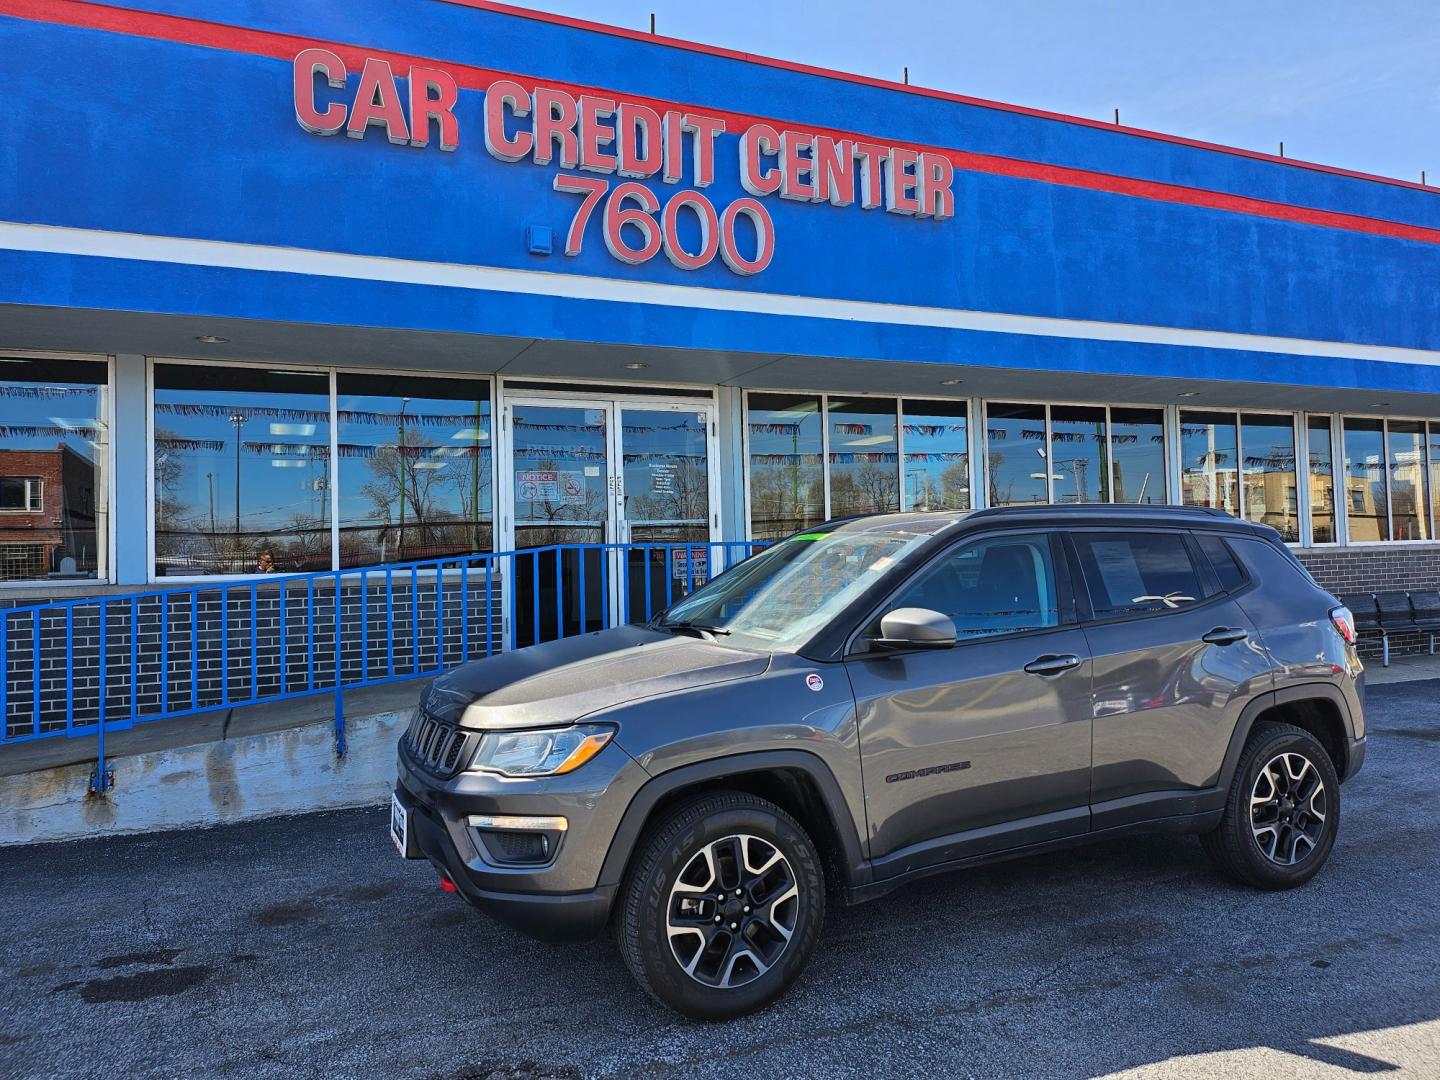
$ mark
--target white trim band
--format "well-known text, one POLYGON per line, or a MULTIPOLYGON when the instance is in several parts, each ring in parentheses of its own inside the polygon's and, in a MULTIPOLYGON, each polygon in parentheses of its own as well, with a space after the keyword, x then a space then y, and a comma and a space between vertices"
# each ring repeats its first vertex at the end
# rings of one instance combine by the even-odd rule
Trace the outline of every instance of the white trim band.
POLYGON ((362 255, 307 249, 7 222, 0 222, 0 249, 273 272, 567 298, 894 325, 905 325, 1047 337, 1154 344, 1440 366, 1440 351, 1144 325, 1009 314, 621 280, 591 276, 362 255))

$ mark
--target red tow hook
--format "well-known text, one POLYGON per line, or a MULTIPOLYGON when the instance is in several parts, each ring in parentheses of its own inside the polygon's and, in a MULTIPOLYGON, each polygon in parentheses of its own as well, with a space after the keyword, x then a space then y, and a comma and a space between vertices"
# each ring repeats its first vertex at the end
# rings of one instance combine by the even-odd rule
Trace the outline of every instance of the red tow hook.
POLYGON ((440 886, 444 892, 453 894, 458 891, 457 887, 453 881, 443 872, 439 872, 439 882, 440 886))

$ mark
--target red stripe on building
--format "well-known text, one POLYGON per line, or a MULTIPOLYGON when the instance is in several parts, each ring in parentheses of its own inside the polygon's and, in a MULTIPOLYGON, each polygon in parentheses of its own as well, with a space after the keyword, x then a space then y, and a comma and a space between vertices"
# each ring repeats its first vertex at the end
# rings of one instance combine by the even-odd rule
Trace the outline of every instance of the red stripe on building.
MULTIPOLYGON (((1440 243, 1440 229, 1230 194, 1208 189, 1164 183, 1051 164, 910 143, 899 143, 885 137, 684 103, 419 56, 94 3, 83 0, 0 0, 0 14, 41 22, 113 32, 287 60, 305 47, 320 46, 337 53, 352 70, 359 70, 367 56, 388 60, 400 75, 412 63, 446 68, 462 88, 484 92, 495 79, 506 78, 532 90, 536 84, 582 93, 621 97, 662 110, 678 108, 723 119, 732 133, 755 123, 800 128, 806 132, 897 145, 946 156, 957 169, 1310 225, 1428 243, 1440 243)), ((811 68, 602 26, 476 0, 451 0, 471 6, 684 47, 749 61, 780 65, 795 70, 993 107, 992 103, 811 68)), ((1326 171, 1396 184, 1406 183, 1316 166, 1326 171)), ((1247 153, 1174 138, 1176 142, 1234 153, 1247 153)), ((1070 121, 1058 114, 1030 113, 1070 121)))
POLYGON ((484 0, 442 0, 447 3, 652 44, 824 78, 1101 130, 1308 170, 1435 193, 1435 188, 1415 182, 1261 152, 1036 108, 991 100, 766 56, 647 32, 484 0))

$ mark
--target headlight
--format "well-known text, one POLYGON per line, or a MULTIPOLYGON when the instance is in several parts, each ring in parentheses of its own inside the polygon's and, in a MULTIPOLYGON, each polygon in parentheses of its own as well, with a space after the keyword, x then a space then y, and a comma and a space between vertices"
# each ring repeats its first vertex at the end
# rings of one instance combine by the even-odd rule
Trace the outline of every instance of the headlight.
POLYGON ((578 768, 596 755, 613 736, 613 729, 600 726, 572 726, 566 728, 516 732, 491 732, 483 736, 470 766, 470 771, 485 771, 511 777, 534 777, 566 774, 578 768))

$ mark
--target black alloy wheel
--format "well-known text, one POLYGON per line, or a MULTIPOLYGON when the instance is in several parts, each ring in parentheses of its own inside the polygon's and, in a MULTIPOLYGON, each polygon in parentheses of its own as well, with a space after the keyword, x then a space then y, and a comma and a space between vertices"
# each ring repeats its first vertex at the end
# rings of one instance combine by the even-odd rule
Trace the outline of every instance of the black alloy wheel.
POLYGON ((804 968, 818 940, 825 909, 825 883, 817 851, 803 827, 779 806, 753 795, 727 791, 704 795, 675 808, 653 825, 637 849, 618 901, 616 938, 631 975, 656 1000, 687 1017, 705 1020, 728 1019, 763 1009, 781 995, 804 968))
POLYGON ((1289 889, 1304 884, 1320 870, 1334 846, 1339 827, 1340 799, 1338 773, 1327 751, 1312 734, 1291 724, 1263 720, 1254 726, 1237 765, 1219 827, 1200 838, 1206 852, 1218 869, 1233 879, 1263 890, 1289 889))

